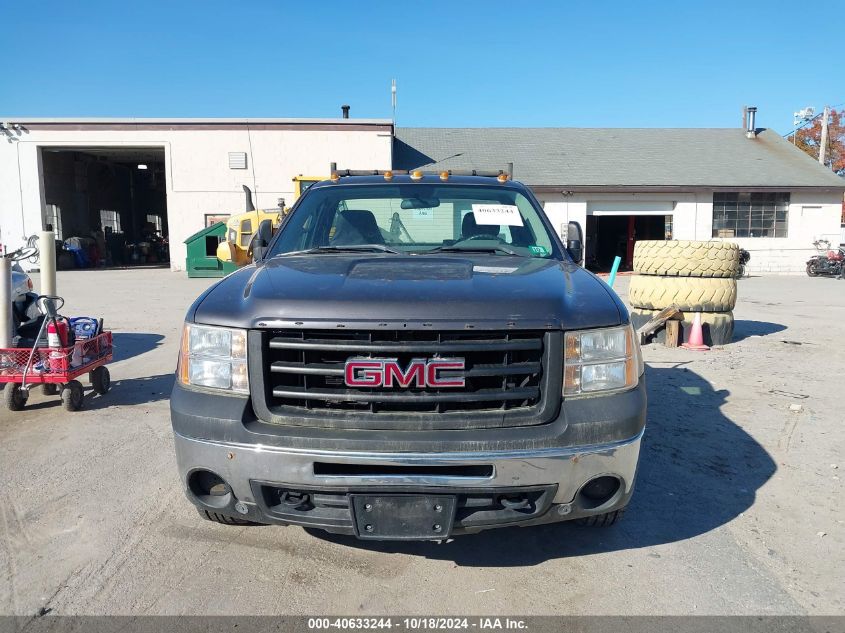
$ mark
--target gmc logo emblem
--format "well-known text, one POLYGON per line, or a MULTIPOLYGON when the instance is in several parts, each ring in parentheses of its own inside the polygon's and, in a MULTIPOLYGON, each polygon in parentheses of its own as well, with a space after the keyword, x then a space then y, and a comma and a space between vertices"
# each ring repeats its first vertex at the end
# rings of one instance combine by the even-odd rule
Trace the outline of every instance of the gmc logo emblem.
POLYGON ((420 388, 428 387, 439 388, 457 388, 466 386, 464 376, 442 375, 443 370, 465 370, 465 359, 413 359, 403 370, 397 359, 354 358, 347 361, 345 365, 345 384, 349 387, 395 387, 407 388, 413 386, 420 388))

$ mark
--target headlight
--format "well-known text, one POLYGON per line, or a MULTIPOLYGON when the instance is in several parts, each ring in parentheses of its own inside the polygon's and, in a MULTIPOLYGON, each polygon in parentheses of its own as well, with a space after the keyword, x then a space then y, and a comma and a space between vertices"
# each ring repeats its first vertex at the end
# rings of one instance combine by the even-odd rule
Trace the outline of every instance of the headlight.
POLYGON ((246 330, 190 324, 185 324, 182 337, 177 374, 179 381, 183 384, 225 390, 238 393, 249 393, 247 362, 246 330))
POLYGON ((628 325, 620 327, 595 330, 565 332, 563 396, 568 396, 626 389, 634 387, 638 384, 638 379, 643 370, 643 364, 639 344, 632 326, 628 325))

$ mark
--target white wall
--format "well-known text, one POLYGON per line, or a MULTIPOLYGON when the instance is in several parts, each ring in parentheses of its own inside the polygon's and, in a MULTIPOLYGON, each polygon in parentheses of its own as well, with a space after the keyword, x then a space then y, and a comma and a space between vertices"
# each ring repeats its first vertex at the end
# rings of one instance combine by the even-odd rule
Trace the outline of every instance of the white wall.
POLYGON ((721 240, 734 242, 750 252, 751 258, 748 265, 749 273, 804 273, 807 260, 818 253, 812 242, 819 239, 828 239, 832 245, 838 244, 842 203, 842 192, 791 192, 788 221, 788 236, 784 238, 734 238, 721 240))
POLYGON ((548 195, 538 194, 537 197, 543 204, 544 210, 552 225, 563 240, 566 236, 566 228, 569 221, 578 221, 584 230, 586 227, 586 211, 587 207, 585 201, 567 198, 557 195, 548 195))
MULTIPOLYGON (((842 192, 793 192, 790 197, 788 238, 734 238, 722 240, 735 242, 752 254, 748 271, 762 273, 804 273, 806 259, 817 253, 812 241, 821 238, 829 239, 832 245, 839 242, 842 192)), ((622 212, 625 202, 630 203, 631 213, 648 212, 649 202, 653 202, 655 208, 664 208, 667 202, 672 202, 673 236, 675 240, 720 240, 712 237, 713 191, 658 193, 575 193, 569 196, 538 192, 537 197, 544 205, 545 212, 559 234, 568 221, 577 221, 585 228, 587 214, 603 208, 617 209, 622 212)))
POLYGON ((38 148, 46 146, 77 147, 93 146, 156 147, 164 149, 171 262, 172 270, 184 270, 186 252, 183 240, 204 227, 204 214, 240 213, 244 207, 243 184, 256 191, 256 207, 276 207, 278 197, 284 197, 290 205, 294 199, 293 176, 328 176, 329 164, 335 161, 341 168, 364 169, 388 169, 391 165, 391 134, 384 129, 256 129, 247 132, 247 128, 203 130, 170 129, 160 130, 127 129, 117 130, 80 129, 74 130, 39 130, 34 124, 30 131, 19 136, 17 141, 7 142, 0 135, 0 243, 15 249, 28 236, 41 231, 44 200, 39 177, 38 148), (228 168, 228 152, 246 152, 248 169, 234 170, 228 168))

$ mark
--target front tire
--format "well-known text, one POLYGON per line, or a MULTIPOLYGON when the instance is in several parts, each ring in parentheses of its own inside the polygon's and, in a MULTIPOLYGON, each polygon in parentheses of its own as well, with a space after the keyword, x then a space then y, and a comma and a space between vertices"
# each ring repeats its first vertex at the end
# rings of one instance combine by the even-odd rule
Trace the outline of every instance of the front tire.
POLYGON ((605 513, 582 518, 578 520, 578 524, 587 527, 609 527, 621 520, 625 511, 625 507, 617 510, 605 513))
POLYGON ((224 525, 237 526, 256 525, 255 523, 247 520, 211 512, 198 508, 199 515, 206 520, 224 525))
POLYGON ((71 380, 66 384, 61 393, 61 398, 63 406, 67 411, 76 411, 82 408, 84 403, 84 392, 82 384, 76 380, 71 380))
POLYGON ((6 409, 10 411, 19 411, 24 408, 27 400, 27 394, 19 385, 12 383, 7 383, 3 391, 3 403, 6 409))
POLYGON ((105 366, 99 366, 89 373, 89 378, 95 392, 100 395, 106 394, 110 388, 110 374, 108 370, 105 366))
POLYGON ((815 277, 819 276, 819 272, 817 270, 814 262, 809 262, 806 267, 806 271, 807 275, 811 277, 815 277))

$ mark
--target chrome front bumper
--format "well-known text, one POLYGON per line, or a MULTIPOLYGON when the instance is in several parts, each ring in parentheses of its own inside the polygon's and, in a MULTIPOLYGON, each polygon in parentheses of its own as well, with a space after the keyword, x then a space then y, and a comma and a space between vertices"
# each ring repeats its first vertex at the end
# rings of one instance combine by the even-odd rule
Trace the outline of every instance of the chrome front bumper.
MULTIPOLYGON (((633 490, 642 434, 620 442, 589 446, 527 450, 486 452, 410 453, 345 452, 304 450, 193 439, 176 434, 175 441, 180 477, 192 502, 201 508, 266 523, 291 523, 273 518, 256 494, 256 482, 272 482, 286 488, 353 492, 360 489, 385 491, 420 492, 436 489, 441 492, 483 491, 548 486, 553 492, 551 504, 542 517, 534 517, 523 524, 532 524, 572 519, 611 511, 625 506, 633 490), (208 507, 189 490, 188 479, 197 470, 210 471, 222 477, 231 489, 233 498, 226 508, 208 507), (379 474, 379 466, 493 466, 486 476, 459 476, 432 474, 379 474), (600 505, 579 502, 579 492, 586 483, 605 474, 620 480, 618 493, 600 505), (367 474, 324 474, 315 473, 315 463, 373 467, 364 469, 367 474)), ((362 468, 349 468, 353 472, 362 473, 362 468)))

